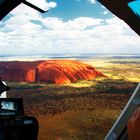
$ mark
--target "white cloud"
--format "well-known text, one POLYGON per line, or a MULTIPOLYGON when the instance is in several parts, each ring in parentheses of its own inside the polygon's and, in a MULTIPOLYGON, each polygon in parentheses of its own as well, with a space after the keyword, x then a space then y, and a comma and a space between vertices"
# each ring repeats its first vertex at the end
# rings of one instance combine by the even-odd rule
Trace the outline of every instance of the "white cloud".
POLYGON ((132 53, 140 51, 140 38, 132 31, 129 28, 125 23, 117 18, 106 19, 106 20, 87 17, 82 17, 76 18, 72 20, 64 21, 62 19, 55 17, 48 17, 44 18, 37 12, 28 7, 22 5, 11 12, 13 16, 8 19, 8 20, 4 22, 4 28, 0 30, 0 42, 4 42, 0 46, 0 52, 3 53, 7 51, 9 53, 40 53, 72 53, 70 52, 77 53, 132 53), (42 24, 37 24, 31 21, 36 20, 42 24))
POLYGON ((102 5, 101 4, 101 8, 106 9, 106 7, 102 5))
POLYGON ((110 12, 107 11, 105 11, 100 14, 106 15, 110 12))
POLYGON ((57 5, 57 3, 53 2, 48 2, 48 9, 47 7, 48 10, 52 8, 55 8, 57 5))
POLYGON ((94 0, 86 0, 92 4, 95 4, 97 2, 94 0))
POLYGON ((44 25, 45 26, 50 29, 59 30, 85 30, 87 28, 96 26, 101 24, 103 21, 102 19, 98 19, 86 17, 80 17, 73 20, 69 20, 66 22, 65 22, 61 19, 54 17, 56 18, 52 17, 48 17, 48 18, 42 20, 42 22, 44 25))

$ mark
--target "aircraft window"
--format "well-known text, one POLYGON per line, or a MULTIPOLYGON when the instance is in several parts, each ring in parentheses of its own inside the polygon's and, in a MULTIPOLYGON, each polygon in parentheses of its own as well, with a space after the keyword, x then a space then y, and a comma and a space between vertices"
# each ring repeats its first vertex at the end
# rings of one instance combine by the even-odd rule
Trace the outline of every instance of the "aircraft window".
MULTIPOLYGON (((35 10, 23 4, 20 5, 7 15, 0 24, 0 61, 5 61, 0 63, 0 76, 3 80, 7 80, 7 86, 10 86, 12 90, 7 93, 8 97, 13 98, 22 97, 24 101, 25 113, 28 115, 37 117, 40 127, 39 140, 54 139, 84 139, 103 140, 109 130, 127 102, 134 90, 137 84, 140 80, 140 55, 137 53, 140 52, 140 38, 123 22, 109 12, 106 8, 96 1, 92 0, 54 0, 49 2, 46 8, 50 10, 46 13, 42 14, 35 10), (81 80, 82 76, 86 79, 81 80), (96 78, 92 78, 96 75, 96 78), (43 62, 39 60, 44 60, 43 62)), ((28 0, 30 2, 34 5, 39 6, 43 4, 42 2, 47 0, 37 0, 38 3, 28 0)))
POLYGON ((129 2, 128 5, 135 14, 139 17, 140 17, 140 0, 136 0, 136 1, 129 2))

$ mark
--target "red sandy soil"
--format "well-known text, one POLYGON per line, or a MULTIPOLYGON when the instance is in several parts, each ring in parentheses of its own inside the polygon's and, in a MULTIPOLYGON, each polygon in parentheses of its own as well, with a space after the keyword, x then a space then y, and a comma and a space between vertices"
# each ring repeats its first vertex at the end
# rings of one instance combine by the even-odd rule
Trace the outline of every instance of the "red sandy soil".
POLYGON ((73 82, 77 82, 79 80, 91 80, 98 76, 105 76, 105 75, 98 71, 93 67, 87 64, 82 63, 78 61, 68 60, 46 60, 48 61, 44 61, 26 62, 13 61, 11 62, 0 62, 0 76, 3 80, 7 81, 22 82, 27 82, 31 83, 42 82, 52 83, 59 84, 64 84, 73 82))

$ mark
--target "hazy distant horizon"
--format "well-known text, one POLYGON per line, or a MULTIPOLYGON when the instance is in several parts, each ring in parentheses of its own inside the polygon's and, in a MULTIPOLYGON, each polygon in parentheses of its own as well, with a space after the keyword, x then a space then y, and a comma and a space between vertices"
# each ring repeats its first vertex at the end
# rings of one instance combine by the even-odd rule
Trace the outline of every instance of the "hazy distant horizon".
POLYGON ((16 54, 12 53, 7 54, 9 53, 3 53, 1 54, 0 55, 1 56, 17 56, 15 55, 19 56, 23 56, 36 55, 62 55, 60 54, 65 55, 140 55, 140 53, 26 53, 24 54, 25 53, 21 54, 14 53, 16 54))
POLYGON ((102 54, 98 54, 86 53, 73 54, 75 53, 71 54, 66 54, 66 53, 64 54, 21 54, 23 55, 19 54, 0 54, 0 61, 34 61, 41 60, 58 59, 67 59, 82 60, 86 59, 103 58, 113 58, 117 59, 122 58, 120 59, 129 58, 140 59, 140 54, 104 54, 106 53, 102 54))

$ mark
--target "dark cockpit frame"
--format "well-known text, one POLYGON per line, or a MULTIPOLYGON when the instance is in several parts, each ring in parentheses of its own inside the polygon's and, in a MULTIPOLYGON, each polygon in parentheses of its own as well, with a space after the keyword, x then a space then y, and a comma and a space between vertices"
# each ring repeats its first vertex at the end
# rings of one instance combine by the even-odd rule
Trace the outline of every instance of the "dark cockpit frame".
POLYGON ((128 5, 130 2, 135 1, 137 0, 97 0, 101 3, 114 14, 125 22, 139 35, 140 35, 140 17, 134 13, 128 5))

